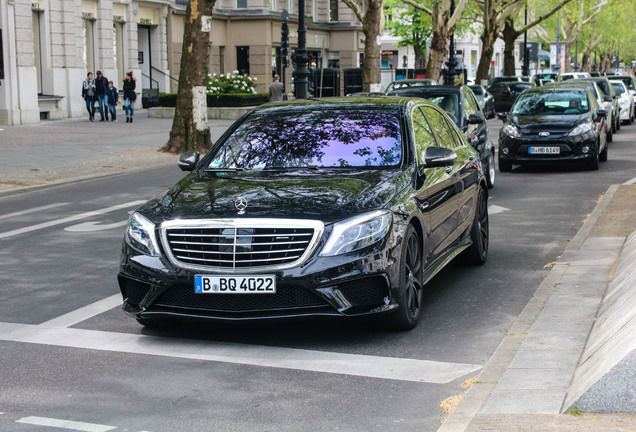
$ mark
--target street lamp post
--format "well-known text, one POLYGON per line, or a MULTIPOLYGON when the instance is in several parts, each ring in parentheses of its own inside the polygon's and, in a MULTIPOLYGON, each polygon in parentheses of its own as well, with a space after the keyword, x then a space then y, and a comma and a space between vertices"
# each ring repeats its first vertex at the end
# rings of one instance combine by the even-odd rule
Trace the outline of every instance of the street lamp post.
MULTIPOLYGON (((527 41, 527 28, 524 32, 524 49, 522 69, 522 75, 525 77, 529 76, 529 55, 527 41)), ((525 24, 523 25, 527 26, 528 12, 527 8, 527 4, 526 2, 525 9, 525 24)))
MULTIPOLYGON (((444 80, 446 85, 455 85, 455 77, 457 74, 457 65, 455 40, 453 31, 450 37, 449 52, 449 58, 447 64, 446 62, 447 69, 444 80)), ((451 0, 450 11, 450 16, 452 17, 455 11, 455 1, 451 0)))
POLYGON ((295 87, 295 95, 296 99, 307 99, 309 85, 308 78, 310 74, 307 66, 309 59, 306 48, 305 6, 305 0, 298 0, 298 16, 299 20, 298 31, 298 47, 293 58, 295 65, 294 79, 295 87))

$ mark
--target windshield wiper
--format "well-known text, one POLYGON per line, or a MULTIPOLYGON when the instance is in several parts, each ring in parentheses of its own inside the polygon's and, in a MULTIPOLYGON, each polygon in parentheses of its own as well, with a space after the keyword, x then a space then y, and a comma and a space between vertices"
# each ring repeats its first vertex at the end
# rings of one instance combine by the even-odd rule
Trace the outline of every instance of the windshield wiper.
POLYGON ((207 173, 226 172, 236 172, 247 171, 250 169, 248 168, 244 168, 240 167, 234 168, 222 168, 220 167, 216 168, 212 167, 208 167, 203 171, 207 173))
POLYGON ((320 169, 318 166, 312 165, 305 165, 307 166, 286 167, 276 167, 266 168, 261 171, 286 171, 305 170, 312 170, 316 171, 320 169))

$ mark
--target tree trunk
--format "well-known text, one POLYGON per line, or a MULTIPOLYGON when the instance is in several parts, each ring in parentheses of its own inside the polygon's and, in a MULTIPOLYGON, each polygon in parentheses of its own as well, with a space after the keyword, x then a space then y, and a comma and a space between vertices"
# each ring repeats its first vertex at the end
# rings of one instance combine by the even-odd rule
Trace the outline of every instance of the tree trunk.
POLYGON ((365 35, 365 54, 363 68, 363 92, 380 91, 381 81, 380 73, 381 61, 381 47, 378 43, 378 36, 380 35, 382 24, 383 4, 383 0, 369 0, 367 3, 367 9, 364 17, 363 26, 363 31, 365 35))
POLYGON ((519 34, 515 31, 513 18, 509 17, 506 21, 502 32, 504 43, 504 76, 512 76, 516 75, 515 50, 514 52, 515 42, 519 34))
POLYGON ((476 77, 476 83, 480 84, 482 80, 487 80, 491 64, 491 60, 494 52, 494 45, 497 36, 496 33, 488 33, 484 32, 480 37, 482 44, 482 51, 477 70, 476 77))
POLYGON ((427 65, 426 74, 427 78, 438 81, 440 77, 444 58, 446 51, 446 43, 448 39, 448 34, 446 33, 445 28, 440 31, 434 31, 432 35, 431 45, 427 65))
POLYGON ((187 4, 178 92, 175 114, 169 140, 161 150, 172 153, 182 153, 186 151, 205 151, 211 147, 211 139, 209 127, 201 124, 193 114, 195 109, 193 94, 193 87, 206 86, 209 69, 209 57, 210 33, 203 31, 203 20, 211 19, 212 10, 216 0, 191 0, 187 4))
POLYGON ((584 52, 582 57, 582 61, 581 70, 587 72, 591 71, 590 70, 590 57, 588 52, 584 52))
POLYGON ((571 42, 564 42, 564 53, 563 57, 564 69, 565 70, 561 72, 572 72, 571 61, 571 51, 573 43, 571 42))

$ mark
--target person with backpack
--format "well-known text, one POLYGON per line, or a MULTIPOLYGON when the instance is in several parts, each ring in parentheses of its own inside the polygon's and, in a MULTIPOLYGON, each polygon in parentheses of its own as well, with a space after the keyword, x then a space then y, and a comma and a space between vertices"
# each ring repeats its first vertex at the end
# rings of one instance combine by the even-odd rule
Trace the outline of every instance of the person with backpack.
POLYGON ((107 93, 108 87, 108 79, 102 75, 101 71, 98 70, 96 73, 95 86, 95 91, 97 98, 98 102, 98 106, 101 118, 100 121, 108 121, 108 97, 107 93))

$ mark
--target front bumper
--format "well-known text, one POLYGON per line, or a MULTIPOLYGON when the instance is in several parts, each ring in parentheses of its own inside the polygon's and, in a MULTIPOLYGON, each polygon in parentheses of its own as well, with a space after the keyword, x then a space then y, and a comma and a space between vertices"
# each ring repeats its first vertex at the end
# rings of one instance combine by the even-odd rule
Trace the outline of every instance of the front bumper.
POLYGON ((316 253, 304 264, 299 267, 262 273, 276 275, 276 294, 195 294, 194 283, 194 274, 232 274, 232 271, 192 271, 176 267, 165 257, 151 257, 140 254, 124 242, 118 280, 124 302, 123 309, 128 315, 138 319, 148 319, 164 317, 176 317, 237 320, 279 318, 305 316, 356 316, 386 312, 397 308, 395 292, 399 285, 399 260, 401 239, 395 229, 382 242, 358 252, 334 257, 321 257, 316 253))
POLYGON ((585 134, 588 136, 570 137, 566 135, 543 137, 535 135, 512 138, 502 133, 499 138, 499 160, 515 164, 540 163, 559 161, 583 161, 591 159, 595 157, 598 138, 596 133, 585 134), (559 147, 559 154, 530 154, 530 147, 559 147), (582 151, 585 147, 589 148, 588 152, 582 151))

